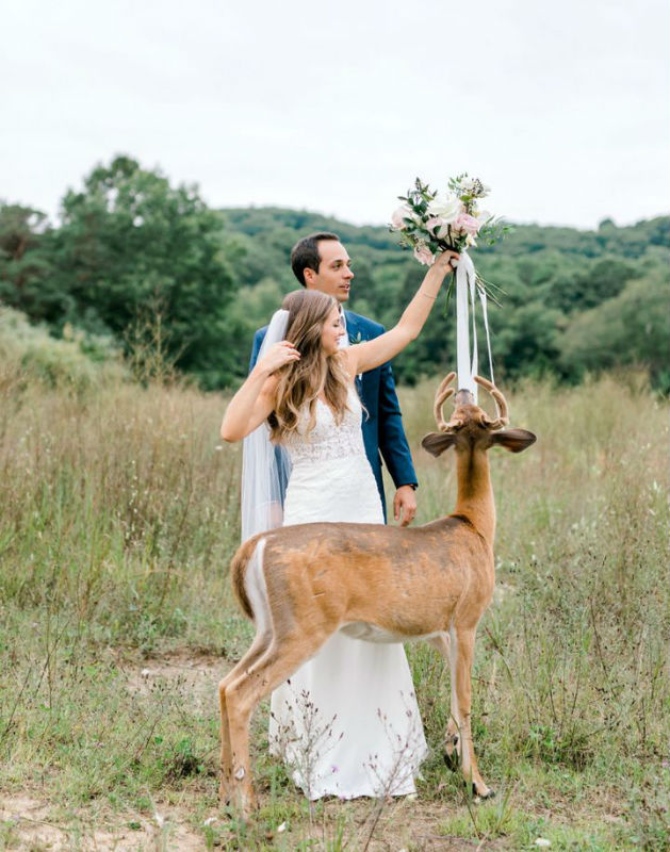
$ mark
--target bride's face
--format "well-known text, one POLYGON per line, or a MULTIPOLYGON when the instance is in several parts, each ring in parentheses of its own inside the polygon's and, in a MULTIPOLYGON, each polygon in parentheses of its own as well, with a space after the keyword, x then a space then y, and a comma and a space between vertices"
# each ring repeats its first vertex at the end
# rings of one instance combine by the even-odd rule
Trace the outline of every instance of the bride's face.
POLYGON ((344 333, 342 325, 340 311, 338 306, 334 306, 331 311, 323 326, 321 339, 323 350, 327 356, 335 354, 339 351, 339 342, 344 333))

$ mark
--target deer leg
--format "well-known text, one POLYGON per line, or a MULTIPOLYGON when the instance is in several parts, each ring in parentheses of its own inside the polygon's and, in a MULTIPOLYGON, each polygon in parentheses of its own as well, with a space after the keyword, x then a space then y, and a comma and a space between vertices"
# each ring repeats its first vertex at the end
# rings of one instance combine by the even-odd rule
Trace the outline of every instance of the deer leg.
POLYGON ((485 783, 479 772, 475 755, 471 727, 471 682, 476 630, 472 629, 458 631, 451 638, 452 686, 452 716, 460 736, 461 770, 466 784, 472 784, 473 793, 480 798, 490 798, 495 794, 485 783))
POLYGON ((444 739, 444 762, 451 771, 457 771, 459 764, 460 740, 458 732, 459 728, 458 723, 454 715, 457 704, 455 697, 455 680, 451 657, 451 643, 449 634, 443 633, 428 640, 430 645, 436 649, 442 656, 448 669, 450 670, 451 702, 450 714, 447 728, 444 739))
POLYGON ((249 666, 234 668, 237 676, 229 681, 223 691, 222 705, 227 711, 227 736, 229 795, 232 803, 243 816, 249 816, 256 804, 252 783, 249 750, 249 725, 252 713, 260 701, 294 673, 300 665, 315 654, 329 635, 296 633, 274 640, 268 649, 249 666))
POLYGON ((231 785, 232 765, 232 759, 226 691, 229 685, 233 682, 247 669, 251 666, 267 651, 270 641, 270 636, 263 633, 257 633, 251 646, 242 658, 220 682, 218 687, 221 724, 221 767, 220 800, 225 803, 229 803, 231 785))

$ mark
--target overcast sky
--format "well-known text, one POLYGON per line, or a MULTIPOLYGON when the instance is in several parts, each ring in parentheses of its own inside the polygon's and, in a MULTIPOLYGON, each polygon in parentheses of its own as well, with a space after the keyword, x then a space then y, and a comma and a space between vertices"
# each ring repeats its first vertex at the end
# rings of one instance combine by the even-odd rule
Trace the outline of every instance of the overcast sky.
POLYGON ((276 205, 320 212, 357 224, 384 224, 416 175, 440 189, 449 177, 465 170, 493 187, 487 208, 513 221, 595 228, 607 216, 622 225, 670 212, 670 3, 666 0, 467 0, 338 0, 334 3, 295 0, 16 0, 3 3, 0 60, 0 200, 30 205, 54 215, 67 188, 80 188, 84 176, 99 162, 108 163, 115 153, 128 153, 148 168, 159 167, 173 184, 195 183, 211 207, 276 205))

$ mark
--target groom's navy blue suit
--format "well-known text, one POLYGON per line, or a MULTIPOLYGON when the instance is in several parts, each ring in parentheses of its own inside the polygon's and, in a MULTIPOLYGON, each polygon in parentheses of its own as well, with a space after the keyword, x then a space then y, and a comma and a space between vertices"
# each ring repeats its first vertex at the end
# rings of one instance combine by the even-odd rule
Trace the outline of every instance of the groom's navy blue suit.
MULTIPOLYGON (((364 407, 362 429, 366 453, 372 467, 385 512, 385 501, 382 474, 382 458, 397 489, 404 485, 417 485, 417 480, 408 443, 405 435, 390 362, 369 371, 356 379, 356 385, 364 407)), ((349 311, 344 311, 347 335, 351 344, 375 338, 384 332, 383 326, 367 318, 349 311)), ((250 364, 250 370, 255 364, 267 328, 263 328, 255 333, 250 364)))

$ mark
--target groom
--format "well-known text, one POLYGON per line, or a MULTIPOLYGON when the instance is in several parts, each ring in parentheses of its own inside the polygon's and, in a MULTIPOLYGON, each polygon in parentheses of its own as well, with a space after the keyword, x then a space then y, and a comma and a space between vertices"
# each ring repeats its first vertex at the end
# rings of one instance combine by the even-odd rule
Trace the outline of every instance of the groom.
MULTIPOLYGON (((393 504, 394 519, 404 527, 412 521, 416 512, 415 492, 417 481, 407 440, 404 431, 390 363, 387 363, 362 375, 355 381, 366 412, 363 416, 362 429, 366 453, 372 467, 386 516, 385 499, 382 476, 382 458, 385 463, 396 487, 393 504)), ((336 234, 320 231, 301 239, 294 247, 291 254, 291 262, 294 275, 303 286, 335 297, 342 307, 349 297, 350 285, 354 275, 351 269, 349 255, 336 234)), ((378 337, 384 330, 382 325, 349 311, 342 310, 347 340, 353 343, 378 337)), ((255 365, 266 328, 255 332, 250 368, 255 365)))

